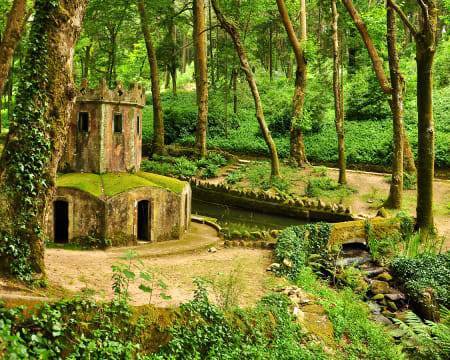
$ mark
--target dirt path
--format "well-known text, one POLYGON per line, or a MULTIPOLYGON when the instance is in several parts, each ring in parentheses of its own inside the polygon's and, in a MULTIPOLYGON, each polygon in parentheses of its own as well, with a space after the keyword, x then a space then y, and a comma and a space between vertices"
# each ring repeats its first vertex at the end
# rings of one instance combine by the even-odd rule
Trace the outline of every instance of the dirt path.
MULTIPOLYGON (((389 184, 386 180, 386 174, 369 173, 358 171, 348 171, 347 178, 349 186, 354 188, 358 191, 356 195, 352 197, 351 204, 353 210, 356 214, 361 213, 372 215, 376 215, 377 209, 384 200, 389 192, 389 184)), ((439 233, 446 238, 445 247, 450 250, 450 181, 437 179, 434 182, 434 197, 435 223, 439 233)), ((404 210, 415 217, 416 194, 416 190, 406 190, 404 193, 404 210)), ((333 178, 338 179, 338 169, 328 169, 329 175, 333 178)))
MULTIPOLYGON (((193 224, 191 233, 183 240, 104 251, 76 251, 56 249, 47 249, 45 258, 49 283, 53 286, 65 288, 69 292, 80 292, 94 294, 97 298, 110 299, 113 295, 111 278, 112 274, 111 266, 119 261, 124 252, 131 249, 137 253, 139 260, 133 260, 133 271, 137 273, 141 267, 149 270, 155 274, 155 279, 164 281, 168 287, 167 294, 171 296, 171 300, 163 300, 160 295, 161 289, 154 283, 155 291, 151 303, 160 306, 171 306, 178 305, 191 299, 194 290, 193 279, 200 277, 212 282, 211 293, 219 301, 224 298, 221 294, 229 290, 234 294, 232 300, 243 306, 254 304, 261 296, 279 280, 264 271, 271 262, 271 252, 266 250, 240 249, 242 248, 226 249, 219 246, 217 235, 213 229, 205 225, 193 224), (213 244, 218 252, 212 253, 206 249, 213 244)), ((133 304, 140 305, 149 303, 149 295, 138 289, 140 282, 135 282, 130 285, 129 291, 133 304)))

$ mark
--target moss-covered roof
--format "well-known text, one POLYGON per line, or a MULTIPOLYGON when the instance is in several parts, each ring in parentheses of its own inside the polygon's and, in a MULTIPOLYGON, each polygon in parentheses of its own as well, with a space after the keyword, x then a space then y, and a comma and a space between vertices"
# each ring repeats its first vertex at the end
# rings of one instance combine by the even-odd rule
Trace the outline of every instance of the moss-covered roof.
POLYGON ((57 180, 57 186, 60 187, 76 189, 86 192, 94 196, 99 197, 103 196, 110 197, 133 189, 145 187, 162 188, 178 194, 182 192, 186 184, 182 181, 150 173, 143 172, 139 172, 135 174, 121 173, 94 174, 92 173, 72 173, 60 175, 57 180))

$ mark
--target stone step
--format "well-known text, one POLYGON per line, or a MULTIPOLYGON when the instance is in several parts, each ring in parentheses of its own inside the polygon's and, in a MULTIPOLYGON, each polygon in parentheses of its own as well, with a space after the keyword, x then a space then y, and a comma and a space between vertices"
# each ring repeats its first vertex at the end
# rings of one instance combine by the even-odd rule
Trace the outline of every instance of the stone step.
POLYGON ((251 160, 239 159, 238 158, 238 163, 242 164, 243 165, 247 165, 251 163, 252 162, 251 160))
POLYGON ((336 260, 336 266, 340 266, 344 267, 351 266, 356 266, 361 265, 367 263, 371 261, 371 259, 370 255, 364 255, 366 256, 361 256, 344 258, 340 258, 336 260))
POLYGON ((384 272, 385 270, 385 268, 381 267, 367 267, 369 268, 362 269, 365 275, 370 278, 373 277, 374 277, 384 272))

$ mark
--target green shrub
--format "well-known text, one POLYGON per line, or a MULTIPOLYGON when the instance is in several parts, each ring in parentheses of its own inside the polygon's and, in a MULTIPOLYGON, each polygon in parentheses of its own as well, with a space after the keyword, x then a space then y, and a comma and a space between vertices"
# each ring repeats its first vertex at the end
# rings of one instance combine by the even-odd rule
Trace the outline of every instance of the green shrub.
POLYGON ((152 359, 281 359, 323 359, 327 358, 321 348, 310 343, 302 343, 303 334, 299 325, 294 321, 289 311, 290 300, 284 295, 274 294, 264 297, 253 310, 239 310, 226 314, 223 310, 209 302, 205 287, 198 287, 193 300, 181 307, 182 319, 171 329, 171 341, 152 359))
POLYGON ((238 170, 239 171, 235 171, 228 174, 226 178, 226 182, 231 185, 237 184, 237 183, 241 182, 244 178, 244 176, 242 172, 238 170))
POLYGON ((320 254, 326 252, 327 247, 331 230, 331 225, 326 223, 317 223, 298 226, 292 226, 285 229, 279 234, 274 252, 276 260, 282 265, 279 271, 280 275, 285 275, 291 279, 295 279, 301 269, 307 265, 310 256, 314 254, 320 254))
POLYGON ((435 291, 438 302, 443 306, 450 308, 450 252, 440 254, 423 254, 413 258, 401 257, 395 258, 391 264, 394 277, 401 283, 409 296, 413 298, 419 298, 422 292, 427 288, 431 288, 435 291))

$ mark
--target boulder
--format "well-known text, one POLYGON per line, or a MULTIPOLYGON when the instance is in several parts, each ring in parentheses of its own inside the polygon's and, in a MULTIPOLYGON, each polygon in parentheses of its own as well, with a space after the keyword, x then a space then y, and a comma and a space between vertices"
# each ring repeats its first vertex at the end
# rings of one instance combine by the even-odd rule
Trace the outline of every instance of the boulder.
POLYGON ((377 280, 373 280, 372 282, 371 280, 370 288, 371 292, 375 295, 380 294, 387 294, 391 292, 390 286, 388 282, 377 280))
POLYGON ((209 253, 216 253, 217 252, 217 248, 213 247, 210 247, 208 250, 209 253))
POLYGON ((277 270, 281 268, 281 264, 277 263, 273 263, 267 267, 266 270, 267 271, 272 271, 272 272, 277 270))
POLYGON ((292 268, 293 265, 291 260, 290 260, 286 258, 284 259, 283 260, 283 265, 287 267, 288 268, 292 268))
POLYGON ((387 272, 386 271, 376 276, 375 280, 387 281, 387 282, 392 280, 392 276, 387 272))

